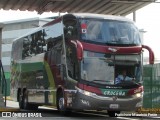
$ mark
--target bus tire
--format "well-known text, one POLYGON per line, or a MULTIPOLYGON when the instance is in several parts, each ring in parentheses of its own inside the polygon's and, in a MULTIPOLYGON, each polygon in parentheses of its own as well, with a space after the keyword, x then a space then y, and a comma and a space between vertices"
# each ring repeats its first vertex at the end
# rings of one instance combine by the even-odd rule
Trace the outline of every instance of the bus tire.
POLYGON ((117 117, 117 115, 115 114, 120 114, 120 111, 112 111, 108 110, 108 113, 109 117, 117 117))
POLYGON ((71 110, 67 109, 65 106, 64 96, 62 92, 60 92, 59 94, 58 92, 57 99, 57 108, 59 112, 63 115, 68 116, 71 114, 71 110))
POLYGON ((27 90, 25 90, 23 96, 23 108, 26 110, 37 110, 38 109, 38 105, 28 103, 28 94, 27 90))
POLYGON ((23 109, 24 104, 23 106, 24 102, 23 104, 23 95, 19 89, 18 93, 18 97, 17 95, 19 106, 20 109, 23 109))
POLYGON ((26 89, 23 93, 23 108, 26 110, 28 110, 29 106, 28 105, 28 94, 26 89))

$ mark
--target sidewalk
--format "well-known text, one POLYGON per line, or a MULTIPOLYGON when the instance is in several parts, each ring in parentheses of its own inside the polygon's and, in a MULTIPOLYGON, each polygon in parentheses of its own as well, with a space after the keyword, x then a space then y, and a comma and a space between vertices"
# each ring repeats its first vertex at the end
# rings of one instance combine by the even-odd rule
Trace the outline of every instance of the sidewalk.
POLYGON ((10 99, 10 97, 7 97, 6 106, 5 108, 0 108, 0 112, 4 112, 8 111, 12 112, 13 111, 20 111, 19 107, 18 102, 15 102, 10 99))

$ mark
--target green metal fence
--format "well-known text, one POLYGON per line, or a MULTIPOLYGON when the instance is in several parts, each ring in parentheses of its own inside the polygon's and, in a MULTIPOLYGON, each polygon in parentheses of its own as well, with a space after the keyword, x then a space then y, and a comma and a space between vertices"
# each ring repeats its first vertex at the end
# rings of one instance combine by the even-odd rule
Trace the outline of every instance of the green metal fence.
POLYGON ((153 65, 144 65, 143 70, 143 76, 144 82, 143 80, 144 90, 143 104, 143 108, 160 108, 160 64, 155 64, 153 65))
POLYGON ((5 74, 4 72, 7 84, 7 94, 5 95, 10 96, 10 72, 5 72, 5 74))

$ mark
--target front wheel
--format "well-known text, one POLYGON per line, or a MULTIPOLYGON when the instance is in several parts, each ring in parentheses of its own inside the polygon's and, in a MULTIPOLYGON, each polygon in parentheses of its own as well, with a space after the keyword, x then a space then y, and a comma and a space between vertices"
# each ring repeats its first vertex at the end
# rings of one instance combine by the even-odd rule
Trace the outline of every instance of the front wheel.
POLYGON ((59 95, 57 97, 57 108, 60 113, 64 115, 70 115, 71 111, 72 110, 67 109, 65 105, 65 101, 63 93, 59 93, 59 95))
POLYGON ((120 111, 108 111, 108 115, 111 117, 117 117, 117 114, 120 114, 120 111))

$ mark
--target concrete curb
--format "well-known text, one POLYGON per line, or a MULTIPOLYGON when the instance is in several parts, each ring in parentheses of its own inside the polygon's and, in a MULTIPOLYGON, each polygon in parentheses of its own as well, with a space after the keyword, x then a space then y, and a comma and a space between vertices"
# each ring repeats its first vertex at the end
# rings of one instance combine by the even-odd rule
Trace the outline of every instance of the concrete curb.
POLYGON ((0 112, 17 112, 21 110, 18 108, 11 108, 8 107, 4 108, 0 108, 0 112))
MULTIPOLYGON (((2 107, 4 108, 0 108, 0 112, 17 112, 21 110, 19 108, 9 107, 2 107)), ((7 96, 6 99, 8 101, 13 101, 13 99, 9 96, 7 96)), ((3 99, 5 99, 5 97, 3 95, 3 99)))
MULTIPOLYGON (((8 97, 7 95, 6 100, 13 101, 13 100, 9 95, 8 97)), ((4 99, 6 98, 4 97, 3 97, 4 99)))

